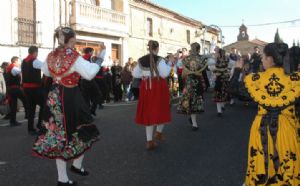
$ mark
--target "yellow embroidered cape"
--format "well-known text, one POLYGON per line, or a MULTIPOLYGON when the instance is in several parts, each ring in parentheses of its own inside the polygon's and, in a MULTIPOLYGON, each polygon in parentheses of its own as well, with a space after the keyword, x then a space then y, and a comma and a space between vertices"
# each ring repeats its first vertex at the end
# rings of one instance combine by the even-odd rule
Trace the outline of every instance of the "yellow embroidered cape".
POLYGON ((300 74, 296 72, 290 75, 286 75, 283 68, 271 68, 266 71, 261 73, 249 74, 245 79, 245 85, 254 101, 258 103, 263 106, 272 107, 280 107, 287 106, 295 102, 299 98, 300 94, 300 74))

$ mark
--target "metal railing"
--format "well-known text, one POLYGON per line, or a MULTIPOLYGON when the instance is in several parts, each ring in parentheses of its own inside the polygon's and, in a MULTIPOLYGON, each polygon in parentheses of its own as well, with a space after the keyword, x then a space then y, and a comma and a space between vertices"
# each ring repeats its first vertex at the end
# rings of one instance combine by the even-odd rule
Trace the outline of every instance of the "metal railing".
POLYGON ((72 3, 74 3, 73 6, 75 6, 76 13, 76 17, 81 16, 99 20, 102 21, 113 23, 121 24, 125 25, 126 23, 126 16, 124 13, 112 10, 102 8, 97 6, 84 3, 75 1, 72 3))
POLYGON ((16 22, 17 20, 18 30, 18 39, 17 44, 20 45, 26 45, 26 46, 30 45, 34 45, 38 42, 36 42, 37 38, 37 30, 36 32, 37 24, 38 22, 34 20, 31 20, 23 18, 15 18, 16 22))

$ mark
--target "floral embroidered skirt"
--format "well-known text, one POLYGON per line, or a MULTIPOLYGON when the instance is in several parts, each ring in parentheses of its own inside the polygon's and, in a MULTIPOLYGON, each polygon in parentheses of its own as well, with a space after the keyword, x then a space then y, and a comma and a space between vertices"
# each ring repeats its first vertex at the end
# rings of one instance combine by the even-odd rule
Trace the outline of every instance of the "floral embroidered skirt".
POLYGON ((214 92, 214 96, 213 100, 216 102, 227 102, 229 99, 229 95, 228 90, 229 80, 227 78, 217 77, 215 84, 214 92))
POLYGON ((272 130, 268 129, 267 135, 262 135, 261 122, 264 115, 266 114, 264 110, 260 108, 259 112, 254 121, 251 128, 248 152, 248 163, 247 167, 246 180, 245 182, 246 186, 263 186, 267 185, 272 186, 296 186, 300 185, 300 143, 297 138, 297 133, 296 126, 299 126, 299 122, 295 116, 295 107, 290 107, 283 111, 278 118, 278 129, 276 135, 276 141, 273 140, 271 134, 272 130), (267 147, 267 153, 265 153, 264 146, 267 147), (274 145, 276 148, 276 153, 275 150, 274 145))
POLYGON ((147 79, 141 81, 140 88, 140 94, 138 102, 136 116, 135 120, 137 124, 148 126, 167 123, 171 121, 170 98, 168 85, 166 80, 161 78, 152 78, 151 80, 147 79))
POLYGON ((53 159, 61 159, 66 161, 77 158, 92 146, 93 142, 98 141, 98 129, 94 126, 87 130, 79 130, 79 128, 83 129, 83 126, 88 126, 94 121, 89 112, 89 109, 84 100, 78 87, 68 88, 55 84, 51 87, 48 97, 43 118, 43 123, 44 131, 37 139, 32 147, 33 155, 53 159))
POLYGON ((183 88, 183 93, 182 97, 179 102, 177 108, 177 112, 183 114, 198 114, 203 112, 204 111, 203 100, 203 95, 205 83, 204 79, 200 76, 193 75, 189 75, 186 80, 184 90, 183 88))

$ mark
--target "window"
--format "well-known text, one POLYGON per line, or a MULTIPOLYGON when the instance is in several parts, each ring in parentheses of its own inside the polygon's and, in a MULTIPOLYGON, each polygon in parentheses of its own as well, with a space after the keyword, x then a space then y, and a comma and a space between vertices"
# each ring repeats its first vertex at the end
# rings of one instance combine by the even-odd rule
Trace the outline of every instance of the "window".
POLYGON ((147 18, 147 35, 150 37, 154 36, 153 35, 153 23, 151 18, 147 18))
POLYGON ((187 30, 186 33, 187 38, 186 36, 187 39, 187 43, 190 44, 190 30, 187 30))
POLYGON ((29 45, 36 44, 36 11, 35 0, 19 0, 18 3, 18 16, 16 20, 18 24, 18 44, 20 45, 24 45, 28 46, 29 45))

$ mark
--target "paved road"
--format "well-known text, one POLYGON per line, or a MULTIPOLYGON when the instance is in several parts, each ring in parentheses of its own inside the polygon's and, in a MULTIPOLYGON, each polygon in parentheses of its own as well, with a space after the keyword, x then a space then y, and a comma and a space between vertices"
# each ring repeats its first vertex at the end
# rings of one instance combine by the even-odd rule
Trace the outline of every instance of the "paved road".
MULTIPOLYGON (((152 152, 145 151, 145 135, 144 128, 133 124, 136 104, 129 104, 107 105, 104 110, 98 111, 97 123, 102 134, 101 141, 95 144, 94 148, 86 154, 84 165, 91 173, 90 177, 82 178, 69 173, 69 177, 79 181, 79 185, 102 186, 240 186, 243 182, 247 158, 247 148, 250 125, 256 111, 255 106, 246 107, 239 103, 233 107, 227 106, 223 119, 216 117, 216 109, 208 94, 206 106, 206 112, 198 117, 198 121, 200 129, 196 132, 192 132, 185 116, 176 114, 176 110, 173 105, 172 115, 173 121, 165 130, 167 141, 156 150, 152 152)), ((56 168, 53 160, 43 160, 29 155, 34 138, 26 134, 26 122, 22 126, 14 128, 6 127, 0 127, 0 186, 54 186, 56 182, 56 168)), ((0 126, 5 126, 5 121, 1 121, 0 126)))

